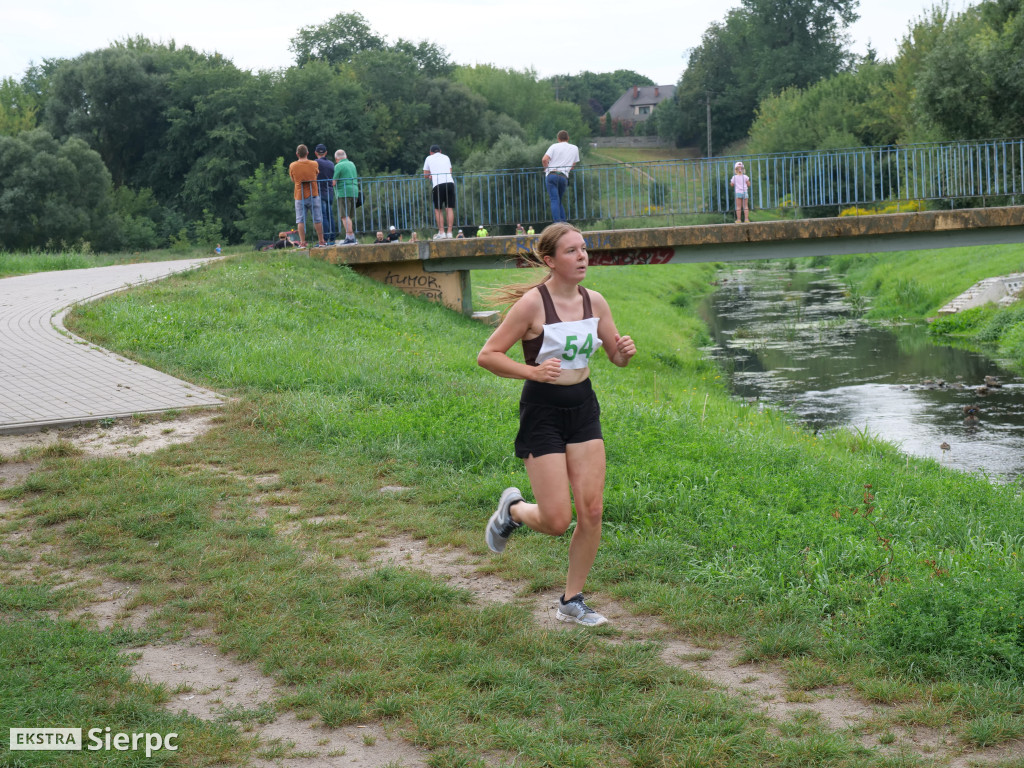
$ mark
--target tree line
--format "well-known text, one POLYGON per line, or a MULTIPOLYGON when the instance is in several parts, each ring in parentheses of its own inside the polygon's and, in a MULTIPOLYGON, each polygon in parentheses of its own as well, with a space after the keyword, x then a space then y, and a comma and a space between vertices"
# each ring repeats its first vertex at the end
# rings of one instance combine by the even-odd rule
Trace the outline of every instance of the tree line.
POLYGON ((679 145, 707 147, 707 111, 710 106, 713 153, 761 153, 1022 136, 1024 115, 1024 18, 1021 0, 986 0, 955 14, 946 1, 934 5, 910 23, 892 60, 880 60, 872 50, 860 58, 848 52, 845 30, 857 17, 854 0, 743 0, 740 7, 728 12, 724 21, 711 26, 690 55, 673 106, 655 111, 656 130, 679 145))
MULTIPOLYGON (((429 41, 388 40, 373 31, 359 13, 342 13, 324 23, 300 29, 290 43, 296 64, 283 70, 249 72, 222 56, 137 37, 71 59, 49 60, 29 68, 21 80, 6 79, 0 85, 0 249, 59 247, 87 241, 95 249, 142 249, 197 241, 265 237, 290 210, 287 190, 270 212, 259 191, 289 189, 286 170, 298 143, 346 149, 362 175, 419 173, 430 144, 440 144, 462 170, 487 167, 491 150, 507 154, 508 146, 531 148, 565 128, 577 141, 586 141, 604 110, 630 85, 651 80, 629 71, 539 79, 534 72, 454 64, 444 49, 429 41)), ((539 166, 543 149, 527 162, 539 166)))
MULTIPOLYGON (((222 56, 137 37, 70 59, 47 60, 0 84, 0 249, 52 248, 84 243, 103 251, 265 238, 289 219, 287 166, 298 143, 346 149, 362 175, 418 174, 430 144, 440 144, 462 171, 534 167, 558 130, 565 129, 582 146, 601 130, 601 116, 628 87, 655 83, 631 70, 540 78, 532 71, 455 64, 444 49, 431 41, 386 40, 357 13, 342 13, 323 23, 299 29, 291 42, 295 65, 279 70, 249 72, 222 56)), ((951 139, 1019 136, 1024 115, 1024 25, 1019 0, 986 0, 957 14, 938 4, 910 25, 892 61, 850 54, 845 30, 856 18, 856 0, 745 0, 704 32, 700 45, 690 51, 673 101, 660 104, 646 127, 677 145, 707 149, 707 111, 712 115, 712 153, 805 150, 951 139)))

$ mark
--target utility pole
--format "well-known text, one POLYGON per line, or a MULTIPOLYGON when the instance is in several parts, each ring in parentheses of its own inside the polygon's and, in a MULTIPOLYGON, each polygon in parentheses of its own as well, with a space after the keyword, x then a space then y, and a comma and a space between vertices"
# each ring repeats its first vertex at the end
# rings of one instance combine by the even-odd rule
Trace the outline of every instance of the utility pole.
POLYGON ((707 145, 707 157, 712 157, 712 136, 711 119, 710 96, 710 91, 706 89, 706 123, 707 145))

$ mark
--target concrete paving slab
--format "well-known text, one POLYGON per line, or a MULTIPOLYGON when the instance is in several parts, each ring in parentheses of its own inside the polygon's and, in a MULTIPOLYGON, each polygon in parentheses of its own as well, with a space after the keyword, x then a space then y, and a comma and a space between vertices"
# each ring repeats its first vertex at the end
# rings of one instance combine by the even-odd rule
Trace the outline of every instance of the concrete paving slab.
POLYGON ((227 397, 139 364, 98 347, 68 332, 62 319, 74 305, 173 274, 203 266, 214 259, 193 259, 48 272, 0 279, 0 433, 16 433, 167 410, 224 405, 227 397))

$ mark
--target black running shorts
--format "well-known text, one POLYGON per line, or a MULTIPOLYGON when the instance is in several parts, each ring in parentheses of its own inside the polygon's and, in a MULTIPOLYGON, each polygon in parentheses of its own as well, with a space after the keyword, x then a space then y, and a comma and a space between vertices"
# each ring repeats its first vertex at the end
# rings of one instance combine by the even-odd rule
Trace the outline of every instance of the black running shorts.
POLYGON ((435 209, 451 208, 455 209, 455 184, 452 182, 438 184, 432 188, 433 204, 435 209))
POLYGON ((589 378, 578 384, 566 386, 528 381, 524 385, 520 402, 520 426, 515 442, 515 455, 523 459, 555 453, 565 453, 567 444, 603 439, 600 423, 600 407, 589 378))

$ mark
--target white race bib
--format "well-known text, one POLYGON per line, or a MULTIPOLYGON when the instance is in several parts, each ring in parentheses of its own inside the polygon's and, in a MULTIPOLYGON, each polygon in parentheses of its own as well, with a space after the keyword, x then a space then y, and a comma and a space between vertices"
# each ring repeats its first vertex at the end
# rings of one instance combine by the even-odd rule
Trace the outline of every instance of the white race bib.
POLYGON ((544 325, 543 343, 536 360, 537 364, 553 358, 561 358, 561 369, 580 369, 588 367, 590 359, 603 344, 597 334, 599 318, 595 317, 585 319, 544 325))

